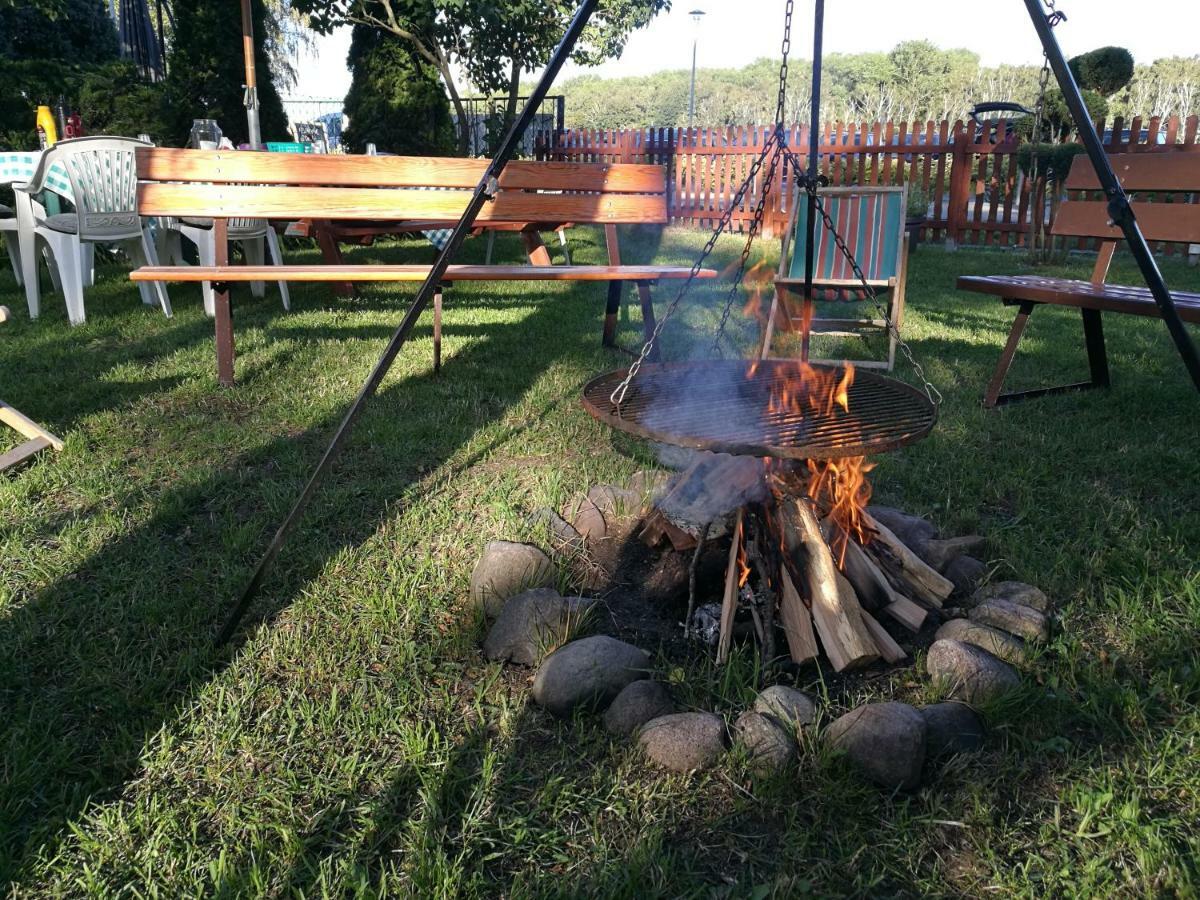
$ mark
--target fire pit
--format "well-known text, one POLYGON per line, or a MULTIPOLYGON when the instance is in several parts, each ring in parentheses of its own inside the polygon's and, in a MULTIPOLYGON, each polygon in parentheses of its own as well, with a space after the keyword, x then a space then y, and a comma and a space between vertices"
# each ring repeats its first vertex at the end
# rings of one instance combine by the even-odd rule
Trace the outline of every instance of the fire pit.
POLYGON ((936 408, 921 391, 895 379, 847 367, 811 365, 791 360, 710 360, 641 366, 618 409, 610 397, 625 378, 628 370, 612 371, 593 380, 583 390, 583 405, 592 416, 614 428, 648 439, 693 449, 752 456, 810 460, 861 456, 905 446, 929 434, 936 420, 936 408))

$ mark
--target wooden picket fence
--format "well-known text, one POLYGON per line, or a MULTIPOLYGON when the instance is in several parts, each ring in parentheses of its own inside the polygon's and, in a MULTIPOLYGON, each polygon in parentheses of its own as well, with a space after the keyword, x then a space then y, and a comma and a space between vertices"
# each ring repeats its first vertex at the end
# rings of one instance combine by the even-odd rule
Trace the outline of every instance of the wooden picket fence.
MULTIPOLYGON (((1024 246, 1037 200, 1046 194, 1022 174, 1017 157, 1019 142, 1006 120, 979 125, 975 122, 827 123, 819 139, 820 168, 832 184, 908 184, 928 197, 927 215, 921 239, 943 241, 949 245, 1024 246)), ((711 227, 728 208, 771 130, 762 126, 679 129, 656 128, 616 130, 575 129, 539 134, 535 145, 538 158, 604 162, 653 162, 670 166, 672 223, 711 227)), ((1113 120, 1106 145, 1110 152, 1199 152, 1200 116, 1186 118, 1113 120)), ((770 185, 764 184, 765 166, 732 214, 733 228, 740 231, 751 219, 764 191, 768 191, 764 208, 764 231, 770 235, 784 228, 794 188, 787 173, 779 170, 770 185)), ((807 164, 808 127, 794 125, 787 133, 788 143, 807 164)), ((1054 197, 1045 205, 1043 215, 1052 215, 1057 203, 1054 197)), ((1096 124, 1102 136, 1108 127, 1103 120, 1096 124)))

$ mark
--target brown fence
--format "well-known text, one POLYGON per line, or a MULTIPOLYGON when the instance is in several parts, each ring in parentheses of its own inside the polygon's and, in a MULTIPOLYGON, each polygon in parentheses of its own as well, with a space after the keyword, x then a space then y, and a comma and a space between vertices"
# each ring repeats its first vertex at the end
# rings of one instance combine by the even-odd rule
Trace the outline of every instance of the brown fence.
MULTIPOLYGON (((907 184, 920 189, 928 200, 923 238, 961 244, 1023 246, 1030 226, 1032 185, 1017 163, 1018 141, 1004 120, 980 125, 975 122, 826 124, 820 138, 820 167, 832 184, 907 184)), ((669 165, 672 184, 672 222, 710 228, 727 208, 771 131, 765 126, 719 128, 599 130, 578 129, 539 135, 536 144, 538 157, 588 161, 629 162, 648 161, 669 165)), ((1197 141, 1200 117, 1192 115, 1185 120, 1135 117, 1127 123, 1118 117, 1110 124, 1096 123, 1109 152, 1145 152, 1200 151, 1197 141)), ((793 188, 786 173, 779 172, 769 190, 763 227, 771 234, 785 228, 793 188)), ((732 216, 735 230, 750 220, 764 187, 761 174, 732 216)), ((807 163, 808 127, 798 125, 788 130, 788 142, 807 163)))

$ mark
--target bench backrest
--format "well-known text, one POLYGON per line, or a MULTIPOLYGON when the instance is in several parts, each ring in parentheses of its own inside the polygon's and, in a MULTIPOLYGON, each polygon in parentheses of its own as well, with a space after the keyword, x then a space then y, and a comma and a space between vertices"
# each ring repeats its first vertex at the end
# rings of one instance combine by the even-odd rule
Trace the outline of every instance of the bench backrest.
MULTIPOLYGON (((868 279, 888 279, 899 276, 905 228, 906 187, 854 187, 823 188, 820 192, 821 202, 868 279)), ((815 236, 815 276, 819 278, 853 279, 855 274, 819 218, 815 236)), ((787 274, 793 278, 803 278, 806 261, 808 195, 798 190, 795 194, 790 260, 786 264, 787 274)))
MULTIPOLYGON (((1173 242, 1200 243, 1200 205, 1191 202, 1190 193, 1200 191, 1200 153, 1171 151, 1162 153, 1111 154, 1109 158, 1115 172, 1131 199, 1136 217, 1147 240, 1173 242), (1153 196, 1155 202, 1144 202, 1147 195, 1153 196)), ((1123 238, 1121 230, 1111 223, 1105 200, 1089 199, 1067 199, 1060 205, 1051 227, 1053 235, 1097 238, 1106 241, 1117 241, 1123 238)), ((1067 191, 1099 191, 1100 185, 1095 170, 1085 153, 1074 159, 1065 184, 1067 191)))
MULTIPOLYGON (((403 221, 453 221, 460 217, 489 162, 485 159, 288 154, 247 151, 212 151, 148 148, 137 152, 138 200, 141 215, 274 218, 375 219, 403 221)), ((513 161, 504 168, 496 197, 484 205, 478 223, 559 222, 612 224, 668 222, 666 168, 656 165, 513 161)))

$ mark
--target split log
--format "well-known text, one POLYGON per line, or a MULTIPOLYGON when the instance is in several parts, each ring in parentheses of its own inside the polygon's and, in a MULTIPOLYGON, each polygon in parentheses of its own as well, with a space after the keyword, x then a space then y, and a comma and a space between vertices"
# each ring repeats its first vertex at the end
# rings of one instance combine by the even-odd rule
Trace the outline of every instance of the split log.
POLYGON ((728 561, 721 613, 717 658, 718 665, 727 662, 731 647, 733 622, 737 606, 739 583, 738 556, 742 534, 743 510, 739 509, 736 515, 728 561))
POLYGON ((817 658, 819 652, 814 633, 811 614, 808 608, 804 603, 786 567, 781 565, 779 576, 780 585, 779 598, 779 618, 788 643, 791 661, 801 666, 817 658))
POLYGON ((883 608, 882 612, 887 614, 893 619, 914 633, 919 632, 927 618, 928 612, 920 606, 902 595, 896 594, 896 599, 891 603, 883 608))
POLYGON ((894 664, 908 657, 904 650, 873 616, 864 610, 861 614, 871 636, 879 650, 880 654, 887 663, 894 664))
POLYGON ((885 526, 868 513, 863 512, 864 521, 876 534, 866 548, 881 564, 884 570, 909 588, 912 595, 937 608, 941 608, 954 589, 953 583, 944 577, 922 560, 901 541, 885 526))
MULTIPOLYGON (((892 587, 884 575, 870 559, 861 546, 852 537, 847 540, 841 564, 841 571, 854 588, 861 603, 865 609, 873 611, 882 609, 894 601, 899 595, 892 587)), ((840 526, 827 517, 822 523, 822 531, 832 550, 840 526)))
POLYGON ((643 543, 652 548, 657 547, 664 539, 669 541, 676 552, 683 552, 695 548, 699 543, 697 536, 691 534, 674 524, 659 510, 655 509, 644 519, 639 536, 643 543))
POLYGON ((880 656, 862 618, 862 610, 852 586, 837 570, 814 513, 805 501, 789 498, 781 503, 779 507, 787 557, 794 567, 798 585, 809 599, 817 634, 835 670, 839 671, 873 662, 880 656))

